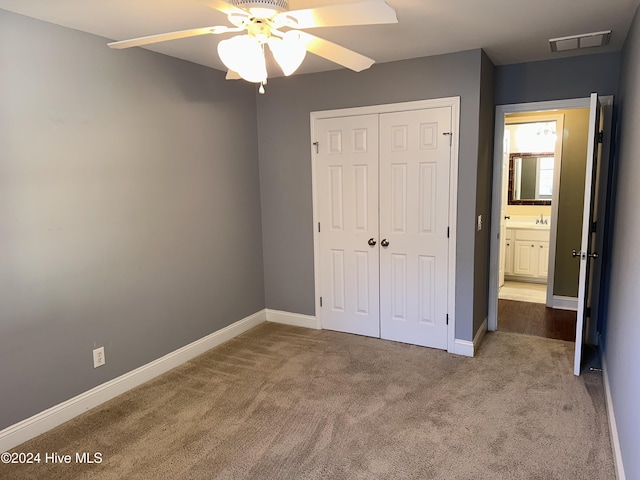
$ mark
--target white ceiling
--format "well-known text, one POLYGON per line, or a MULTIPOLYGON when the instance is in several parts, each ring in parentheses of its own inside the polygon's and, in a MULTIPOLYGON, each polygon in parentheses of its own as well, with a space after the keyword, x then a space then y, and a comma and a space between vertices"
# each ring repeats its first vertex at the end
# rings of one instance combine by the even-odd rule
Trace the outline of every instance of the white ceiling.
MULTIPOLYGON (((313 29, 312 33, 368 56, 380 63, 478 48, 483 48, 496 65, 500 65, 565 57, 576 52, 550 53, 549 38, 606 30, 613 30, 609 46, 579 51, 585 54, 620 50, 639 0, 386 0, 397 12, 398 24, 386 25, 324 28, 313 29)), ((153 34, 192 28, 229 24, 225 15, 209 7, 202 0, 0 0, 0 8, 114 40, 121 40, 153 34)), ((147 47, 154 51, 225 71, 216 53, 217 42, 228 35, 209 35, 166 42, 147 47)), ((297 73, 308 73, 343 68, 309 53, 297 73)), ((289 0, 291 10, 348 2, 356 0, 289 0)), ((270 71, 270 76, 277 76, 277 72, 270 71)))

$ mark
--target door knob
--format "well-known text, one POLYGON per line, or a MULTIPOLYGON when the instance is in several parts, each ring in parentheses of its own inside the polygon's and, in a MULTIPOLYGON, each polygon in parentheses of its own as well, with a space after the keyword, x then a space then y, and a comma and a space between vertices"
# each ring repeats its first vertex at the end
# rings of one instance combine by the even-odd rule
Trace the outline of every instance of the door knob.
POLYGON ((377 242, 376 241, 374 238, 370 238, 368 241, 368 245, 371 246, 375 246, 377 242))
POLYGON ((387 239, 383 239, 381 242, 381 246, 386 247, 390 246, 389 245, 389 241, 388 243, 387 239))
POLYGON ((572 251, 572 257, 578 257, 582 254, 581 253, 580 251, 576 251, 574 248, 572 251))
POLYGON ((594 252, 587 255, 592 258, 597 259, 599 256, 597 252, 594 252))

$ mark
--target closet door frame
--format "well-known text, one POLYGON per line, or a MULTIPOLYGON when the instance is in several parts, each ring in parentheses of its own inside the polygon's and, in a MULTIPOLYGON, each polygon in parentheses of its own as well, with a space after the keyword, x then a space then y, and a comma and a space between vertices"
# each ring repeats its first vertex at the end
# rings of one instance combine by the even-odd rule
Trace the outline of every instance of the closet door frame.
POLYGON ((318 230, 319 217, 318 219, 319 206, 316 165, 316 144, 321 140, 317 138, 316 121, 322 119, 360 115, 379 114, 444 107, 451 107, 452 142, 449 178, 449 240, 447 306, 449 317, 447 351, 455 354, 455 327, 456 319, 455 310, 456 260, 457 212, 459 129, 460 97, 449 97, 444 98, 380 105, 310 112, 312 179, 313 219, 314 245, 314 280, 316 323, 317 329, 322 329, 319 312, 322 307, 320 297, 320 236, 318 230))

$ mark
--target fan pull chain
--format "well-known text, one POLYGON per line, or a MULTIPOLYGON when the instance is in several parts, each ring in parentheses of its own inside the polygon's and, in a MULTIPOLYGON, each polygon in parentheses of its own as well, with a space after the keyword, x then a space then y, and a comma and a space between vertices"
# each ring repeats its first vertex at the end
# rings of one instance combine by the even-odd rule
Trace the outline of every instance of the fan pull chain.
MULTIPOLYGON (((267 81, 266 76, 265 74, 265 79, 260 83, 259 92, 259 94, 264 94, 265 92, 264 85, 267 81)), ((265 56, 265 44, 261 42, 260 46, 262 50, 262 55, 264 59, 265 56)))

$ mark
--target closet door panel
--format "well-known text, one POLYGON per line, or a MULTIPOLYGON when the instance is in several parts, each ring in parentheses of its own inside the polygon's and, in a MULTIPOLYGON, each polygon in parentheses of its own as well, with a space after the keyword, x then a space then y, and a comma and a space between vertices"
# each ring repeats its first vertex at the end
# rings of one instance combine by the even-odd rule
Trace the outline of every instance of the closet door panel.
POLYGON ((449 213, 449 174, 451 150, 449 135, 442 135, 451 132, 451 108, 439 108, 384 114, 380 117, 380 238, 386 240, 380 249, 380 321, 382 338, 443 349, 447 349, 447 330, 448 240, 447 233, 449 213))
POLYGON ((324 119, 317 121, 318 154, 316 160, 318 210, 321 228, 320 235, 320 277, 323 306, 319 312, 322 328, 370 336, 379 337, 379 311, 378 164, 378 115, 359 116, 324 119), (374 246, 368 243, 373 238, 374 246))

